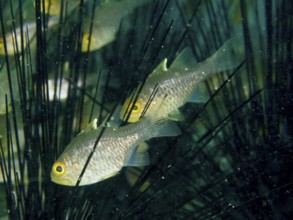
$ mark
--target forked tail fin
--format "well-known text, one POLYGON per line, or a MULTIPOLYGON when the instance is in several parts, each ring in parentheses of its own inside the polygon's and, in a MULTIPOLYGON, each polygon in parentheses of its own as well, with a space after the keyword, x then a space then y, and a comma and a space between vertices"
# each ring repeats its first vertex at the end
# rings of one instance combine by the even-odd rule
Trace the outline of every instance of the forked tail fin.
POLYGON ((244 58, 242 54, 243 43, 240 38, 235 37, 230 39, 223 44, 215 53, 204 61, 197 64, 195 68, 195 71, 200 72, 204 72, 210 74, 217 73, 235 68, 240 65, 241 62, 243 62, 244 58))

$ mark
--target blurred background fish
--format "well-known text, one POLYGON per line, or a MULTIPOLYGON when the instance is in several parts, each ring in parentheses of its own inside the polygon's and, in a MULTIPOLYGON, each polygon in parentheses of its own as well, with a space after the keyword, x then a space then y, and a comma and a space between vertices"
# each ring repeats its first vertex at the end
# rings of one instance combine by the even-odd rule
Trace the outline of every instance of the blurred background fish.
MULTIPOLYGON (((65 0, 66 1, 58 0, 43 0, 45 1, 40 1, 40 11, 51 16, 55 16, 59 17, 59 16, 64 8, 68 14, 72 13, 73 10, 77 8, 80 3, 80 1, 78 0, 69 0, 71 1, 65 0)), ((86 2, 86 1, 87 0, 83 1, 86 2)))
MULTIPOLYGON (((97 50, 110 43, 116 39, 116 35, 119 29, 121 23, 121 19, 133 12, 136 8, 145 4, 153 0, 139 0, 135 1, 129 0, 119 0, 121 1, 113 0, 109 0, 103 2, 96 7, 94 11, 94 18, 88 17, 85 21, 83 32, 84 32, 82 40, 82 51, 84 52, 97 50), (108 15, 111 14, 111 16, 108 15)), ((122 31, 127 32, 126 27, 122 31)))
MULTIPOLYGON (((4 55, 7 54, 11 56, 18 53, 21 53, 22 48, 26 49, 27 45, 31 43, 32 43, 35 38, 36 32, 36 26, 35 21, 31 21, 33 22, 26 23, 21 27, 16 27, 18 28, 14 29, 5 36, 6 44, 6 49, 4 46, 4 36, 0 37, 0 55, 4 55)), ((58 24, 59 20, 58 21, 58 17, 53 17, 49 19, 49 21, 46 27, 50 28, 58 24)))

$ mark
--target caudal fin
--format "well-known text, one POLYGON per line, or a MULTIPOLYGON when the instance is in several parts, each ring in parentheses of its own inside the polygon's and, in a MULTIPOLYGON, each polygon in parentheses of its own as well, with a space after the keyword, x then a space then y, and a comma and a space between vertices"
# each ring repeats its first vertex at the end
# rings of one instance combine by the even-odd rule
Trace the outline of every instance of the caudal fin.
POLYGON ((241 38, 236 37, 230 39, 223 44, 215 53, 204 61, 196 65, 196 71, 205 72, 211 74, 220 72, 228 70, 235 68, 240 65, 240 64, 244 59, 243 52, 242 47, 243 49, 243 43, 241 38))

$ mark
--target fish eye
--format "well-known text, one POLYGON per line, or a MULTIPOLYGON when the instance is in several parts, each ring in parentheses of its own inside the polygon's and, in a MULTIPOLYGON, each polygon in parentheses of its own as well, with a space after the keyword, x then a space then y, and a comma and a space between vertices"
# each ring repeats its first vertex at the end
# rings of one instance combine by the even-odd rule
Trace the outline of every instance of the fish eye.
POLYGON ((140 102, 136 102, 133 107, 132 109, 133 113, 137 113, 141 111, 141 108, 142 106, 140 102))
POLYGON ((83 39, 82 42, 88 44, 90 39, 90 35, 86 33, 86 34, 83 35, 83 39))
MULTIPOLYGON (((45 0, 45 5, 47 9, 49 6, 50 5, 51 6, 57 2, 57 0, 45 0)), ((61 3, 60 2, 60 4, 61 4, 61 3)))
POLYGON ((62 176, 65 175, 66 171, 66 167, 64 163, 60 162, 56 162, 55 164, 54 162, 53 168, 53 170, 52 168, 54 174, 58 176, 62 176))

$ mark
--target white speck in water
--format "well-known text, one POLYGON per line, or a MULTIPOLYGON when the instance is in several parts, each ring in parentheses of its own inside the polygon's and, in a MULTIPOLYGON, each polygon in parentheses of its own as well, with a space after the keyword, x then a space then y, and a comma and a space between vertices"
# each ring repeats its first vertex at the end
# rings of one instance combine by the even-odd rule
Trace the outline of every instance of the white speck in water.
POLYGON ((233 204, 229 203, 229 207, 230 205, 232 208, 236 208, 235 207, 233 204))

